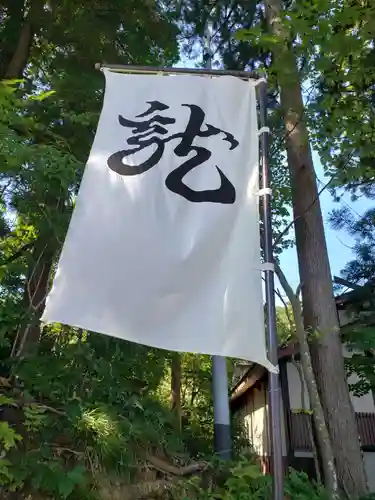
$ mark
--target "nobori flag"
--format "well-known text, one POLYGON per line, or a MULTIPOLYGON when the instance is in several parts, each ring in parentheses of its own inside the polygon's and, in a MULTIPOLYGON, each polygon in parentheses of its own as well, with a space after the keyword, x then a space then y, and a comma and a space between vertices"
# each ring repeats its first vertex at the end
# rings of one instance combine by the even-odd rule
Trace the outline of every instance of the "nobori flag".
POLYGON ((148 345, 171 350, 203 353, 248 359, 270 367, 266 354, 263 311, 258 210, 258 133, 254 82, 246 82, 232 77, 166 76, 125 75, 106 71, 106 89, 103 108, 94 142, 86 168, 52 288, 48 297, 42 321, 46 323, 57 322, 148 345))

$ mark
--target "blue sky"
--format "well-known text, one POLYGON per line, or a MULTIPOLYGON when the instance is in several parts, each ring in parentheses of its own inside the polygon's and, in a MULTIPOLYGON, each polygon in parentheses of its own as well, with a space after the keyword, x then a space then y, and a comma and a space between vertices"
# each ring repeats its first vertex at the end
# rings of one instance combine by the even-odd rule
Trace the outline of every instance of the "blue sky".
MULTIPOLYGON (((332 196, 328 191, 324 191, 320 198, 324 221, 327 244, 331 266, 332 275, 339 275, 341 270, 348 261, 352 259, 354 255, 351 249, 355 241, 351 236, 344 231, 339 231, 333 230, 328 221, 329 213, 335 208, 339 208, 341 205, 333 200, 332 196)), ((281 257, 281 265, 283 270, 294 289, 298 286, 299 280, 296 253, 295 247, 284 252, 281 257)), ((357 202, 352 202, 349 195, 345 195, 343 200, 347 206, 349 205, 355 214, 361 214, 366 210, 372 206, 371 201, 365 198, 360 198, 357 202)), ((324 175, 323 168, 317 154, 313 152, 314 165, 318 179, 324 184, 329 180, 324 175)))

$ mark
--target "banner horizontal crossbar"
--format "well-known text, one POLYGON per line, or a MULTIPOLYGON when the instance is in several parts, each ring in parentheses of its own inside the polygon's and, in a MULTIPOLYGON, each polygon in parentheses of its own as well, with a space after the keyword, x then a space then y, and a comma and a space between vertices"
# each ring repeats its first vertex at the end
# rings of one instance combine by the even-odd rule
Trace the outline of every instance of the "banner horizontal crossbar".
POLYGON ((262 75, 253 71, 236 71, 232 70, 189 68, 161 67, 140 66, 132 65, 128 65, 97 63, 94 68, 98 70, 107 69, 116 72, 139 74, 183 74, 205 76, 231 76, 243 79, 252 79, 256 80, 262 78, 262 75))

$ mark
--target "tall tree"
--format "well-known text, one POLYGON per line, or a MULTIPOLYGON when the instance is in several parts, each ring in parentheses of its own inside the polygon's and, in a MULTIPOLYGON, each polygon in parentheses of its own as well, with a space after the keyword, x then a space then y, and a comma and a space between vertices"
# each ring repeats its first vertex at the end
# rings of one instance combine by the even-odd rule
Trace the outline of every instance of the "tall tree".
POLYGON ((359 496, 367 492, 366 476, 361 453, 354 411, 345 377, 344 364, 338 322, 334 300, 331 274, 315 172, 313 165, 308 131, 304 117, 304 107, 299 70, 293 48, 295 35, 283 21, 285 17, 280 0, 265 0, 268 28, 276 42, 273 47, 274 62, 273 70, 276 74, 280 89, 280 101, 285 124, 287 153, 291 182, 295 233, 302 291, 303 312, 306 331, 310 331, 314 338, 311 347, 313 367, 330 434, 335 455, 338 475, 341 487, 348 495, 359 496))

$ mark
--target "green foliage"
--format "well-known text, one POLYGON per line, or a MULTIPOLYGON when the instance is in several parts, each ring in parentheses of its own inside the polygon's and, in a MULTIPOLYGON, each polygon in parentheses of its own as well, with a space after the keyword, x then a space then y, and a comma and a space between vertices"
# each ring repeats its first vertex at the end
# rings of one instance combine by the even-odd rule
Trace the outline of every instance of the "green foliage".
POLYGON ((45 413, 46 413, 44 408, 39 406, 36 404, 31 404, 24 408, 24 425, 28 432, 35 432, 39 430, 44 424, 46 417, 45 413))
MULTIPOLYGON (((267 72, 269 79, 269 125, 273 130, 270 151, 274 197, 272 210, 277 253, 290 244, 285 231, 290 219, 290 183, 285 158, 285 136, 274 73, 278 62, 272 60, 271 51, 277 39, 265 35, 264 12, 257 3, 200 0, 155 2, 106 0, 85 5, 75 0, 26 3, 22 0, 3 0, 0 4, 0 78, 6 75, 24 29, 31 22, 31 39, 15 76, 22 77, 0 83, 0 376, 10 376, 15 385, 5 390, 0 399, 1 407, 9 410, 7 420, 0 422, 0 444, 5 453, 0 460, 0 486, 8 491, 19 490, 26 494, 38 493, 58 499, 89 499, 98 494, 101 475, 130 483, 143 480, 147 452, 164 456, 209 456, 212 451, 213 432, 211 364, 208 356, 182 355, 182 433, 176 432, 175 417, 169 410, 170 384, 168 373, 171 354, 59 325, 44 329, 38 352, 23 359, 8 358, 15 340, 24 329, 36 326, 69 222, 85 163, 93 138, 102 100, 103 78, 92 66, 100 60, 116 63, 169 66, 178 61, 178 23, 184 33, 180 40, 185 52, 191 54, 201 42, 208 20, 212 25, 214 50, 224 66, 231 69, 259 69, 267 72)), ((360 66, 374 49, 366 46, 368 21, 360 28, 358 37, 335 32, 334 27, 343 20, 354 25, 363 14, 361 8, 352 10, 346 0, 337 7, 327 0, 294 2, 283 21, 300 40, 293 45, 304 76, 310 68, 310 78, 316 90, 309 108, 311 127, 328 171, 337 173, 337 185, 344 180, 330 146, 345 152, 356 147, 356 162, 361 161, 361 173, 351 178, 365 178, 370 148, 362 145, 353 123, 355 113, 363 111, 362 136, 371 139, 370 109, 366 102, 370 89, 357 105, 347 96, 353 91, 360 96, 359 83, 362 76, 369 82, 368 68, 359 75, 360 66), (339 70, 339 98, 324 96, 323 88, 332 86, 337 66, 339 70), (357 75, 351 76, 350 89, 345 86, 349 57, 358 57, 357 75), (349 140, 343 139, 344 117, 350 123, 349 140), (328 131, 336 121, 338 125, 333 138, 328 131), (333 111, 328 118, 322 110, 333 111)), ((256 464, 243 458, 211 486, 203 487, 197 478, 187 486, 200 500, 266 498, 270 496, 270 477, 261 475, 256 464)), ((291 498, 322 500, 325 492, 301 475, 292 472, 286 486, 291 498)), ((284 341, 294 333, 285 311, 279 310, 278 321, 284 341)))
POLYGON ((364 395, 371 391, 375 391, 375 365, 374 361, 375 339, 375 326, 367 326, 361 322, 361 318, 359 317, 357 324, 345 329, 343 336, 347 348, 351 354, 345 361, 345 368, 348 377, 355 374, 357 380, 349 384, 350 389, 354 395, 359 397, 364 395))
POLYGON ((41 275, 52 274, 66 233, 83 170, 93 138, 102 100, 103 76, 93 68, 98 59, 113 62, 156 65, 163 64, 172 65, 178 57, 176 16, 170 4, 157 2, 126 2, 111 0, 82 5, 72 0, 65 2, 34 2, 30 10, 27 2, 16 0, 12 3, 0 1, 0 35, 2 39, 0 50, 0 80, 10 72, 20 77, 0 84, 0 277, 1 283, 0 300, 4 307, 0 319, 0 332, 6 332, 6 338, 0 349, 9 352, 17 333, 21 340, 24 331, 36 329, 50 281, 41 275), (24 40, 28 23, 32 24, 29 43, 22 44, 22 57, 14 58, 20 39, 24 40), (20 63, 14 69, 15 58, 20 63))
POLYGON ((18 434, 10 427, 8 422, 1 421, 0 424, 0 449, 7 451, 17 446, 17 441, 21 441, 22 437, 18 434))
POLYGON ((355 240, 353 251, 355 258, 348 262, 345 267, 341 272, 341 276, 355 285, 361 285, 365 284, 375 276, 375 209, 371 208, 360 216, 354 214, 347 205, 343 207, 333 211, 330 216, 330 221, 334 229, 348 232, 355 240))
POLYGON ((373 190, 374 172, 374 149, 375 131, 373 118, 374 50, 373 42, 374 34, 374 5, 370 2, 354 3, 347 0, 338 3, 327 0, 322 0, 308 5, 304 1, 302 13, 296 9, 291 21, 295 23, 299 19, 299 32, 302 48, 309 46, 309 77, 315 89, 309 108, 315 148, 320 152, 322 160, 328 174, 333 176, 334 185, 343 186, 355 195, 359 188, 365 194, 373 190), (315 12, 325 12, 318 17, 315 12))
POLYGON ((195 454, 207 455, 213 452, 212 446, 213 440, 213 411, 212 388, 212 365, 210 356, 200 355, 195 355, 187 353, 182 355, 182 370, 183 374, 182 385, 182 405, 184 428, 185 432, 190 436, 188 445, 190 450, 195 454), (204 441, 201 439, 204 435, 204 441))
MULTIPOLYGON (((270 500, 273 498, 272 493, 272 480, 271 476, 262 474, 258 463, 248 457, 242 457, 238 462, 229 466, 224 464, 219 464, 217 468, 216 478, 210 488, 203 488, 199 478, 194 478, 183 485, 183 489, 182 496, 177 497, 184 500, 192 498, 199 500, 270 500)), ((285 482, 285 496, 294 500, 329 500, 331 495, 320 485, 309 480, 306 474, 295 471, 291 469, 285 482)))
POLYGON ((16 412, 15 422, 21 422, 22 446, 14 438, 13 429, 5 422, 4 438, 10 443, 9 452, 0 469, 1 485, 6 487, 8 491, 43 492, 57 499, 70 498, 85 499, 99 491, 98 476, 105 475, 130 483, 142 480, 142 465, 145 453, 171 456, 188 454, 193 457, 209 457, 212 450, 212 408, 210 390, 211 363, 208 357, 187 355, 183 364, 185 368, 183 408, 186 416, 182 434, 177 433, 173 414, 161 400, 169 362, 168 353, 95 334, 53 327, 45 330, 38 355, 24 360, 16 366, 18 391, 8 390, 1 398, 2 407, 14 408, 16 412), (51 339, 55 343, 51 351, 51 339))
POLYGON ((10 406, 15 405, 16 403, 14 399, 4 395, 5 394, 0 394, 0 407, 5 405, 10 406))
POLYGON ((31 479, 31 485, 34 491, 43 492, 64 500, 70 496, 73 491, 79 487, 84 485, 85 481, 85 475, 86 471, 83 466, 77 466, 72 469, 67 471, 64 465, 55 460, 48 460, 44 461, 38 461, 37 466, 31 479))
POLYGON ((355 258, 348 262, 341 272, 341 276, 353 286, 353 290, 347 294, 348 307, 346 312, 351 322, 342 329, 343 340, 351 354, 349 358, 345 359, 345 367, 348 377, 355 374, 357 380, 349 384, 350 388, 354 395, 361 396, 375 390, 375 365, 374 361, 375 345, 375 306, 373 289, 374 285, 373 279, 375 268, 375 232, 374 228, 375 210, 370 208, 361 216, 356 217, 348 207, 344 207, 338 210, 333 211, 330 218, 334 228, 347 231, 356 241, 353 250, 355 258))
MULTIPOLYGON (((1 399, 2 406, 16 408, 17 417, 22 423, 22 436, 25 446, 17 447, 17 442, 22 438, 5 422, 0 422, 0 436, 9 452, 1 468, 0 473, 7 487, 24 491, 43 491, 58 498, 66 498, 73 494, 83 498, 98 487, 96 476, 103 473, 129 482, 136 481, 141 471, 145 453, 166 454, 184 454, 188 450, 193 456, 196 449, 201 454, 208 454, 211 448, 205 435, 208 427, 200 427, 194 419, 185 426, 182 436, 177 433, 173 414, 158 398, 168 365, 168 353, 95 334, 64 329, 50 331, 46 328, 38 356, 24 360, 16 366, 18 383, 22 389, 22 404, 9 394, 4 394, 1 399), (55 339, 52 351, 50 341, 55 339)), ((199 395, 198 400, 202 398, 202 416, 204 395, 199 395)))
POLYGON ((295 330, 294 317, 292 309, 289 303, 284 306, 277 306, 276 309, 277 331, 279 340, 279 344, 282 346, 286 345, 292 341, 295 337, 295 330))
MULTIPOLYGON (((13 428, 11 428, 8 422, 4 421, 0 421, 0 456, 1 454, 0 463, 0 492, 2 486, 13 487, 15 480, 15 478, 11 470, 12 464, 9 460, 5 458, 8 452, 14 448, 16 448, 18 442, 22 441, 22 436, 16 432, 13 428)), ((2 396, 2 405, 13 404, 13 399, 2 396)))
POLYGON ((52 498, 89 498, 96 489, 98 474, 121 474, 124 478, 136 475, 141 455, 146 451, 183 448, 181 437, 174 434, 173 417, 154 395, 165 372, 166 354, 59 326, 46 329, 37 354, 17 363, 8 358, 15 340, 23 331, 37 325, 45 296, 68 225, 85 163, 93 138, 102 100, 103 76, 93 68, 96 62, 104 60, 114 63, 171 65, 178 60, 176 15, 168 2, 120 2, 111 0, 83 5, 72 0, 65 2, 9 2, 5 0, 0 3, 0 80, 8 72, 24 28, 31 22, 31 37, 16 72, 20 77, 0 84, 0 376, 13 376, 18 386, 4 391, 0 401, 7 421, 0 421, 2 460, 0 465, 1 491, 21 490, 26 494, 36 492, 52 498))
POLYGON ((329 500, 331 497, 328 491, 326 491, 322 485, 310 481, 308 477, 305 473, 300 473, 293 470, 290 470, 288 478, 286 482, 286 486, 285 491, 286 495, 293 499, 298 500, 310 499, 311 500, 329 500))

